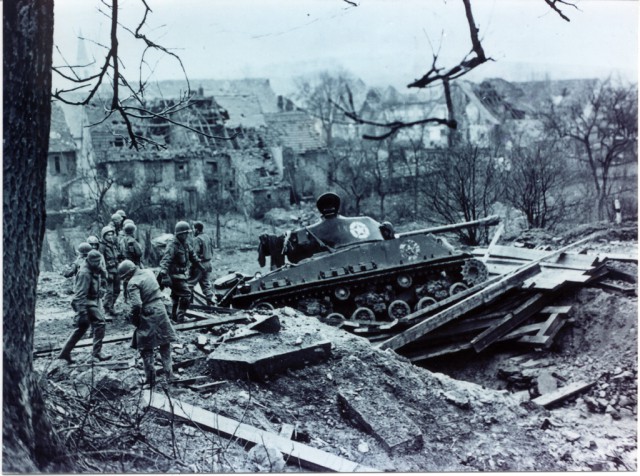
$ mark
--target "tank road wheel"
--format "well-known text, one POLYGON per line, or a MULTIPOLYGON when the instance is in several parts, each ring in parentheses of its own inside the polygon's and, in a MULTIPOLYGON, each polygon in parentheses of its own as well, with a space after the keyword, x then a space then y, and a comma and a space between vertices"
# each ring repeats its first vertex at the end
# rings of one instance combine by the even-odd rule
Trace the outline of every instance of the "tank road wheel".
POLYGON ((344 315, 340 313, 334 312, 335 313, 331 313, 326 316, 320 318, 320 321, 326 324, 333 326, 338 327, 345 321, 345 317, 344 315))
POLYGON ((415 307, 416 311, 419 310, 423 309, 436 303, 437 302, 434 298, 430 297, 422 297, 418 302, 415 307))
POLYGON ((261 314, 264 314, 269 312, 273 310, 274 306, 270 303, 265 301, 263 302, 254 303, 251 307, 251 309, 261 314))
POLYGON ((461 282, 456 282, 458 283, 454 283, 449 289, 449 293, 451 297, 462 292, 468 289, 468 286, 461 282))
POLYGON ((411 311, 409 304, 402 300, 395 300, 389 304, 388 309, 388 314, 391 319, 400 319, 405 317, 412 312, 411 311))
POLYGON ((399 275, 396 279, 397 284, 402 288, 407 289, 411 287, 413 283, 411 276, 407 275, 399 275))
POLYGON ((375 315, 373 311, 369 308, 365 307, 360 307, 355 310, 351 316, 351 319, 357 321, 365 321, 369 322, 369 321, 373 322, 375 319, 375 315))
POLYGON ((340 301, 344 301, 348 300, 350 296, 350 292, 349 288, 341 286, 336 288, 335 288, 333 292, 334 296, 340 301))
POLYGON ((488 272, 487 268, 485 264, 479 260, 475 259, 469 259, 464 262, 461 270, 461 274, 464 282, 470 286, 474 286, 483 282, 487 280, 488 276, 488 272))

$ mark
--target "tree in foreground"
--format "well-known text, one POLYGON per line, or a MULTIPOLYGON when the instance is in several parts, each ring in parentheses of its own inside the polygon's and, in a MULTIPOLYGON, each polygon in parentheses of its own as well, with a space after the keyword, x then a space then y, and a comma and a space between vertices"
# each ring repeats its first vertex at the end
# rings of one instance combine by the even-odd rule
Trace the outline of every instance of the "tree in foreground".
POLYGON ((3 17, 4 39, 3 72, 4 76, 3 115, 4 126, 3 161, 3 257, 4 261, 3 314, 3 472, 34 472, 42 470, 65 470, 64 462, 57 458, 64 451, 59 451, 57 440, 49 423, 39 389, 33 373, 33 342, 35 318, 36 287, 39 271, 39 260, 45 228, 45 185, 51 106, 51 78, 53 31, 53 0, 17 0, 4 3, 3 17))

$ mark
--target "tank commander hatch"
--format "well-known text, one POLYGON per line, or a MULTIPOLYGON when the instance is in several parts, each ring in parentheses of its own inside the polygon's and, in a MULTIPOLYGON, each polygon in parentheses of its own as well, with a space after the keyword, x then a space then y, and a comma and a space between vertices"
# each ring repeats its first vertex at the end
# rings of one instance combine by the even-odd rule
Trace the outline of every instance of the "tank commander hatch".
POLYGON ((288 259, 294 264, 301 260, 322 252, 333 252, 339 247, 363 242, 387 240, 395 237, 392 225, 388 221, 382 224, 367 216, 355 217, 345 217, 339 214, 341 203, 340 197, 331 191, 323 194, 317 199, 316 206, 321 215, 320 221, 312 225, 292 231, 285 241, 284 249, 288 259))

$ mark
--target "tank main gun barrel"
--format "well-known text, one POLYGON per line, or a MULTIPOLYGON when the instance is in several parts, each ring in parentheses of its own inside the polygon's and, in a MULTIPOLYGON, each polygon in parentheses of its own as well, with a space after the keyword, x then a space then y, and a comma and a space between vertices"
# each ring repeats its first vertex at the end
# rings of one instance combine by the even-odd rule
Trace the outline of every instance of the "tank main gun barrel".
POLYGON ((489 226, 497 225, 500 221, 500 217, 497 215, 491 215, 491 216, 476 220, 441 226, 401 233, 397 233, 397 237, 403 237, 430 233, 434 234, 458 230, 482 225, 489 226))

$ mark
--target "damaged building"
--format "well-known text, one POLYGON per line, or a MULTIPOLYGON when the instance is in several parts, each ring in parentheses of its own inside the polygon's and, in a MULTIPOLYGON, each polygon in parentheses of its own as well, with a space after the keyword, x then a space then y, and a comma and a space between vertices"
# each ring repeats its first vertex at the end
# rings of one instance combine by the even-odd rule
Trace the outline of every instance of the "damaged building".
POLYGON ((146 121, 136 121, 133 125, 134 133, 150 141, 151 146, 138 150, 129 148, 127 126, 118 114, 106 117, 104 107, 95 103, 80 109, 82 135, 75 144, 68 125, 74 119, 65 118, 62 108, 57 107, 52 125, 52 134, 67 139, 52 142, 48 172, 57 193, 50 197, 50 208, 90 207, 101 192, 107 190, 120 203, 143 200, 146 205, 174 204, 177 212, 195 216, 223 203, 234 205, 257 217, 273 207, 288 208, 292 198, 291 173, 285 174, 285 164, 299 164, 298 155, 308 164, 308 152, 317 163, 323 149, 322 141, 305 112, 282 111, 292 105, 274 94, 267 79, 240 81, 203 82, 189 102, 189 106, 177 108, 178 100, 150 99, 145 107, 154 114, 172 107, 179 109, 167 119, 159 117, 146 121), (84 203, 72 199, 69 191, 59 186, 62 181, 84 182, 84 203), (95 169, 93 174, 79 175, 77 170, 95 169), (86 165, 79 169, 75 165, 76 160, 86 165))

